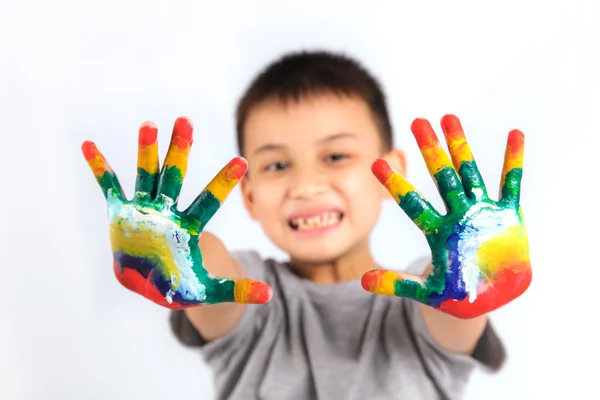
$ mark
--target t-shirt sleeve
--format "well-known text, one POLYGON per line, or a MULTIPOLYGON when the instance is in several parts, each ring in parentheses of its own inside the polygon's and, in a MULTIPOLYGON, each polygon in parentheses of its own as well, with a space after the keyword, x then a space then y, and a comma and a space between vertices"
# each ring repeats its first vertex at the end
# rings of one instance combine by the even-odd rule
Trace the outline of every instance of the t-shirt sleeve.
MULTIPOLYGON (((231 331, 220 337, 210 341, 206 341, 191 323, 184 310, 173 310, 170 314, 170 323, 171 329, 174 335, 181 344, 188 347, 199 348, 202 352, 205 358, 209 361, 217 354, 221 353, 227 346, 235 346, 238 341, 252 334, 253 328, 257 321, 264 312, 267 305, 247 305, 240 319, 231 331)), ((235 259, 239 262, 248 278, 261 281, 266 281, 266 273, 264 264, 258 253, 250 251, 232 253, 235 259)))
POLYGON ((451 398, 460 398, 465 387, 465 383, 469 378, 474 369, 478 368, 490 373, 499 371, 505 362, 506 356, 505 348, 489 319, 474 351, 469 355, 455 353, 445 349, 438 344, 429 333, 425 324, 418 302, 405 299, 404 303, 406 322, 417 352, 429 377, 439 389, 445 393, 451 398))

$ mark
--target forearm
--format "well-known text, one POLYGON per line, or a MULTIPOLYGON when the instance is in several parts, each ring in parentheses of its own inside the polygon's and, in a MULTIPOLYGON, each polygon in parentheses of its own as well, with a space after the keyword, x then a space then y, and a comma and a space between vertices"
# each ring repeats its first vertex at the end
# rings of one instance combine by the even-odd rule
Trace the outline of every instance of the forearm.
MULTIPOLYGON (((186 314, 193 326, 195 327, 205 340, 212 340, 230 331, 237 323, 241 317, 245 309, 246 305, 237 303, 222 303, 211 305, 204 305, 186 309, 186 314)), ((214 276, 239 280, 245 277, 243 269, 235 260, 226 249, 222 242, 215 236, 205 231, 200 238, 199 244, 203 256, 205 268, 214 276)))
POLYGON ((442 347, 450 351, 462 354, 471 354, 475 348, 485 328, 488 318, 487 314, 471 319, 461 319, 442 312, 423 304, 419 304, 419 308, 422 314, 425 325, 433 339, 442 347))

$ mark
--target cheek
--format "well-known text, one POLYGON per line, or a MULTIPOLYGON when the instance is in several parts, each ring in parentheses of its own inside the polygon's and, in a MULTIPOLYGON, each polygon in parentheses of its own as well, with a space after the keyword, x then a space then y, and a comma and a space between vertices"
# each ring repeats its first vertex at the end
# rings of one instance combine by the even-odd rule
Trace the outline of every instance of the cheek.
POLYGON ((266 183, 262 183, 257 185, 256 185, 253 191, 253 196, 255 211, 258 214, 262 217, 271 217, 277 215, 273 211, 278 209, 282 202, 283 196, 283 192, 281 185, 277 185, 266 183))
POLYGON ((367 171, 362 171, 359 173, 350 173, 345 176, 340 176, 338 180, 341 189, 344 193, 347 200, 351 205, 354 213, 359 215, 364 214, 365 216, 378 213, 381 206, 381 185, 368 168, 367 171))
POLYGON ((372 194, 376 196, 376 192, 380 189, 381 184, 379 182, 371 172, 369 167, 363 167, 346 171, 337 177, 337 181, 346 193, 353 196, 364 197, 372 194))

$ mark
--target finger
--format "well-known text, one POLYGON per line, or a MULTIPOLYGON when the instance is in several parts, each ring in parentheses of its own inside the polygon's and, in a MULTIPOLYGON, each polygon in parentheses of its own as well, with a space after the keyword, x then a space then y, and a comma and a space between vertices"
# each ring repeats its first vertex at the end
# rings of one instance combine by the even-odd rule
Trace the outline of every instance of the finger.
POLYGON ((364 289, 369 292, 382 295, 404 297, 427 304, 430 294, 425 285, 422 277, 415 275, 392 271, 384 270, 372 270, 364 274, 361 279, 361 284, 364 289))
POLYGON ((428 120, 419 118, 414 120, 411 126, 412 131, 425 161, 430 174, 434 180, 448 211, 460 211, 465 209, 469 206, 461 183, 447 155, 441 146, 435 133, 428 120))
POLYGON ((475 161, 469 145, 466 140, 463 128, 458 118, 453 115, 445 115, 440 122, 443 130, 455 170, 459 173, 466 194, 471 198, 478 200, 487 199, 488 195, 482 178, 475 161))
POLYGON ((176 203, 180 194, 182 185, 187 169, 189 152, 193 141, 193 128, 191 120, 185 117, 180 117, 175 121, 171 140, 164 164, 160 173, 157 192, 157 196, 165 196, 172 200, 176 203))
POLYGON ((388 191, 412 221, 425 233, 434 233, 442 223, 442 218, 428 201, 424 199, 410 183, 398 172, 393 170, 391 166, 383 159, 377 159, 372 165, 372 172, 388 191))
POLYGON ((231 302, 243 304, 263 304, 269 302, 272 296, 272 290, 271 286, 263 282, 247 279, 240 280, 218 279, 213 278, 206 284, 206 302, 209 304, 214 304, 226 302, 231 302))
POLYGON ((85 141, 82 145, 82 151, 86 160, 103 192, 106 199, 109 195, 113 195, 123 200, 125 197, 121 186, 116 175, 107 162, 105 158, 92 141, 85 141))
POLYGON ((139 127, 138 146, 137 173, 135 189, 137 194, 147 194, 150 199, 154 198, 159 169, 159 161, 157 137, 157 128, 155 124, 151 122, 145 122, 139 127))
POLYGON ((188 208, 184 213, 187 215, 196 219, 200 222, 200 231, 217 211, 230 193, 247 171, 247 161, 241 157, 235 157, 225 166, 219 172, 188 208))
POLYGON ((508 136, 500 187, 500 202, 513 208, 518 208, 520 200, 520 190, 523 168, 524 146, 524 134, 518 130, 512 130, 508 136))

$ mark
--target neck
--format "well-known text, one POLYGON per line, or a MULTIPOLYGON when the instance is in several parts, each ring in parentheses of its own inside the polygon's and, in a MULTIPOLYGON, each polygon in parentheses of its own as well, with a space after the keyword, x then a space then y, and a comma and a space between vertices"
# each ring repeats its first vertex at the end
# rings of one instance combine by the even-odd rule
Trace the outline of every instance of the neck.
POLYGON ((367 242, 356 247, 345 254, 335 259, 321 262, 313 262, 296 259, 292 257, 289 263, 290 269, 299 276, 319 284, 333 284, 353 280, 360 279, 365 272, 379 268, 372 256, 367 242))

